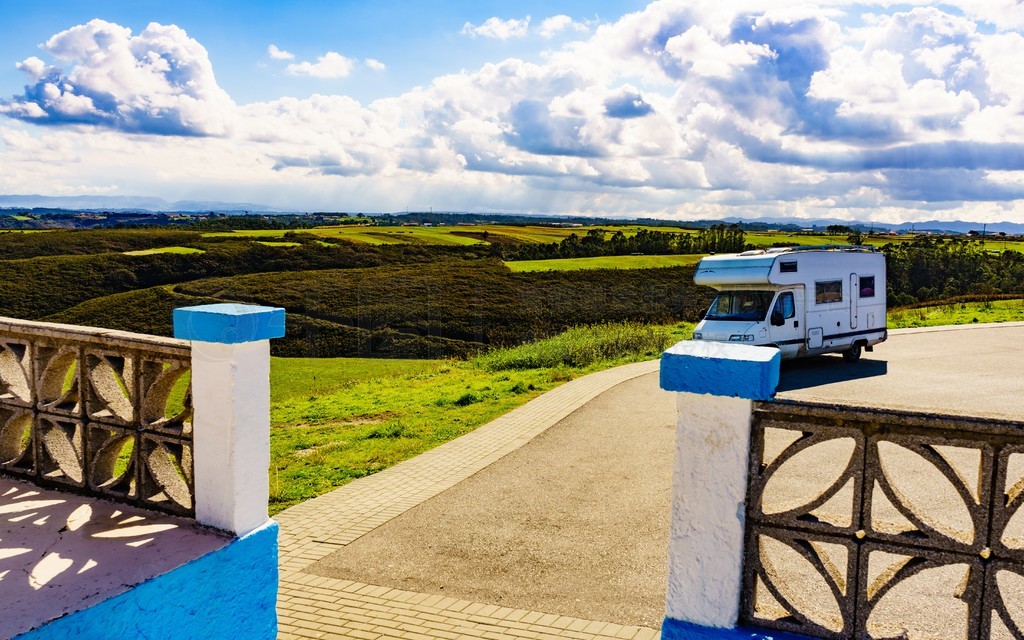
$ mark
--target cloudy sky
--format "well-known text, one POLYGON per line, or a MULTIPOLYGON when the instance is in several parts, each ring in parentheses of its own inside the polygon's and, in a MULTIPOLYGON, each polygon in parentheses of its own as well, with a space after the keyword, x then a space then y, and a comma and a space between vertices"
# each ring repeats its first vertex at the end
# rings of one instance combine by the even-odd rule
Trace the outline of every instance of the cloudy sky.
POLYGON ((0 44, 0 194, 128 195, 259 203, 290 210, 366 211, 445 210, 697 218, 787 216, 902 221, 933 219, 1024 222, 1024 9, 1020 0, 956 0, 950 3, 747 0, 547 0, 426 2, 403 0, 101 2, 0 0, 6 29, 0 44))

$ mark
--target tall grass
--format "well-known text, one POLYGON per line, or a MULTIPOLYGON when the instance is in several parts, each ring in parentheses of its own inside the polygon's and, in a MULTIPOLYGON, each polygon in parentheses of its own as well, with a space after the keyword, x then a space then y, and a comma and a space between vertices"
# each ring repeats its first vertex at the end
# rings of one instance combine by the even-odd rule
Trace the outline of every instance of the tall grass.
POLYGON ((553 337, 513 348, 503 349, 484 354, 474 359, 474 364, 487 371, 520 370, 561 367, 582 368, 601 362, 612 362, 622 359, 648 355, 654 358, 674 340, 668 328, 630 322, 577 327, 553 337))

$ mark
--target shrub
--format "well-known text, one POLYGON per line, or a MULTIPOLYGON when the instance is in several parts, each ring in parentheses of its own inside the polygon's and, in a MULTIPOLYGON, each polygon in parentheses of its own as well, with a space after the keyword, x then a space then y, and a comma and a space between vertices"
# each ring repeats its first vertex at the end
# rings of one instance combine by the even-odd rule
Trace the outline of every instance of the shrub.
POLYGON ((655 355, 668 346, 672 339, 665 328, 630 322, 625 322, 573 328, 557 336, 518 347, 498 350, 476 357, 476 363, 486 370, 493 371, 513 369, 518 370, 564 366, 573 367, 586 367, 598 362, 615 360, 638 355, 655 355))
POLYGON ((364 439, 393 439, 402 437, 405 433, 404 425, 399 421, 375 427, 364 436, 364 439))
POLYGON ((460 407, 464 407, 481 401, 483 399, 478 394, 471 392, 467 392, 455 400, 453 404, 460 407))

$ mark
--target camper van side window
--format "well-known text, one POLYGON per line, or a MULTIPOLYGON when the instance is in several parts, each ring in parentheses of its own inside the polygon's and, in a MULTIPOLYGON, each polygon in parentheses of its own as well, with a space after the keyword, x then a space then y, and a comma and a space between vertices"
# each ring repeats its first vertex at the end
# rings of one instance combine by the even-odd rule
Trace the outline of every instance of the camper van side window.
POLYGON ((796 273, 798 270, 796 261, 781 261, 780 264, 780 273, 796 273))
POLYGON ((795 316, 795 306, 793 294, 790 292, 783 292, 777 300, 772 314, 777 314, 782 320, 791 318, 795 316))
POLYGON ((838 302, 842 301, 842 280, 816 282, 816 304, 824 304, 838 302))
POLYGON ((862 276, 859 278, 860 288, 860 297, 863 298, 875 297, 875 276, 862 276))

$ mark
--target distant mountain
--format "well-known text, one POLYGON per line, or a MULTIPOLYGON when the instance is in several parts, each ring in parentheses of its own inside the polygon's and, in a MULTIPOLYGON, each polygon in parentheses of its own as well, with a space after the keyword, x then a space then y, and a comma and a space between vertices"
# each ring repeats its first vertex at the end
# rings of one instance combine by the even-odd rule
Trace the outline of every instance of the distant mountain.
POLYGON ((801 228, 824 228, 830 225, 844 225, 865 230, 873 229, 877 231, 925 231, 964 234, 973 231, 989 234, 997 234, 1001 232, 1015 235, 1024 234, 1024 224, 1011 222, 984 223, 965 221, 941 221, 937 220, 909 223, 855 221, 839 219, 806 219, 782 217, 757 218, 749 219, 732 217, 725 218, 725 222, 750 223, 754 222, 783 225, 795 225, 801 228))
MULTIPOLYGON (((986 224, 968 221, 929 221, 912 223, 876 222, 823 218, 807 219, 783 217, 746 218, 730 217, 719 220, 679 220, 618 217, 608 218, 574 215, 460 212, 448 211, 381 213, 365 212, 370 216, 411 222, 454 223, 459 222, 548 223, 608 224, 636 223, 669 226, 680 225, 693 228, 701 228, 720 223, 739 223, 749 230, 773 228, 792 230, 804 228, 824 228, 830 225, 846 225, 866 231, 924 231, 965 234, 971 231, 999 234, 1024 235, 1024 224, 1006 221, 986 224)), ((231 203, 215 201, 181 201, 171 202, 155 197, 117 196, 70 196, 0 195, 0 210, 14 208, 62 210, 68 212, 83 211, 138 212, 213 212, 231 214, 252 213, 272 214, 301 213, 296 210, 285 210, 254 203, 231 203)))
POLYGON ((897 226, 895 230, 915 230, 920 231, 937 229, 963 233, 974 231, 981 233, 992 234, 1001 232, 1014 235, 1024 234, 1024 224, 1008 222, 986 223, 955 221, 951 222, 945 221, 927 221, 918 223, 904 223, 897 226))
POLYGON ((204 211, 231 212, 276 213, 281 211, 263 204, 192 201, 169 202, 161 198, 125 196, 51 196, 29 195, 0 195, 0 207, 49 208, 71 210, 83 210, 165 212, 200 212, 204 211))

